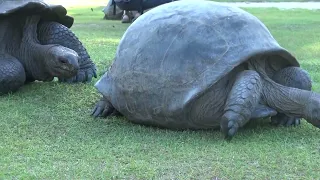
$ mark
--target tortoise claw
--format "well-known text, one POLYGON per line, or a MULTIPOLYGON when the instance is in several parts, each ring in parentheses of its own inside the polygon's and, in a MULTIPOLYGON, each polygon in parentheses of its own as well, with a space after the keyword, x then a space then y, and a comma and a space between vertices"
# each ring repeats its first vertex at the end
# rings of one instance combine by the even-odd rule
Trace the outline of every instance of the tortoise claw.
POLYGON ((71 78, 67 79, 59 78, 59 82, 74 83, 82 82, 84 83, 88 82, 88 83, 92 81, 93 77, 96 78, 97 78, 96 70, 92 68, 89 69, 84 70, 80 70, 77 75, 71 78))
POLYGON ((236 133, 238 131, 239 127, 238 123, 236 121, 230 120, 227 118, 223 116, 221 124, 221 129, 225 139, 229 141, 231 140, 236 133))
POLYGON ((94 118, 101 117, 106 117, 111 115, 115 110, 114 108, 107 100, 103 99, 99 101, 98 101, 92 111, 91 114, 94 118))
POLYGON ((271 124, 277 126, 285 126, 287 127, 292 126, 296 126, 300 125, 301 118, 299 118, 288 116, 284 114, 279 114, 277 115, 272 117, 271 120, 271 124))

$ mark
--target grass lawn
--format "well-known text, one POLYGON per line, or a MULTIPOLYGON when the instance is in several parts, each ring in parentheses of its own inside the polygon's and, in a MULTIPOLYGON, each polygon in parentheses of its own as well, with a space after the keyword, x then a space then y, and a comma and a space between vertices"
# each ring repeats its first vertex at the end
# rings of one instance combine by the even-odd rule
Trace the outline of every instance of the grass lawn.
MULTIPOLYGON (((224 140, 219 131, 189 131, 177 132, 134 125, 121 118, 115 118, 94 120, 89 114, 94 104, 100 96, 93 86, 97 79, 93 83, 72 85, 60 84, 56 82, 44 83, 33 83, 24 87, 17 93, 0 97, 0 179, 7 179, 216 179, 320 179, 319 167, 320 157, 320 131, 304 121, 300 127, 272 127, 266 122, 254 123, 238 133, 229 143, 224 140)), ((314 91, 320 92, 320 11, 295 10, 285 11, 274 9, 248 9, 248 11, 259 17, 268 27, 279 43, 292 52, 300 61, 303 67, 311 73, 314 84, 314 91)), ((75 17, 75 23, 72 29, 83 42, 98 67, 100 77, 105 69, 110 65, 120 39, 129 24, 122 24, 118 21, 110 21, 102 20, 103 15, 101 11, 102 7, 95 7, 93 13, 89 8, 77 9, 70 9, 69 14, 75 17)))

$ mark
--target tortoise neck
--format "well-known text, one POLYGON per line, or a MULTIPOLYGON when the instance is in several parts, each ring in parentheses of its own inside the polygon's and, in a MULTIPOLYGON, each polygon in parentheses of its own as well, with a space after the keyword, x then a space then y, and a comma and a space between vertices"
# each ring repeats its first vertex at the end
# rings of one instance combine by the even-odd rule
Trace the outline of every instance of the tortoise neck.
POLYGON ((53 78, 49 70, 48 64, 46 61, 47 56, 49 51, 52 46, 53 45, 43 45, 32 42, 26 42, 21 44, 21 48, 20 51, 25 57, 29 58, 25 60, 25 63, 27 74, 30 74, 35 80, 46 81, 51 81, 53 78))
POLYGON ((275 82, 271 80, 267 79, 268 80, 264 80, 264 88, 262 94, 263 101, 271 107, 275 109, 279 112, 283 113, 297 117, 305 117, 305 114, 306 104, 311 95, 312 94, 308 91, 302 90, 290 87, 284 86, 275 82))
POLYGON ((262 98, 265 103, 272 108, 273 108, 279 112, 292 116, 306 119, 310 123, 318 127, 320 124, 319 122, 320 118, 320 94, 310 91, 284 86, 275 82, 270 79, 265 79, 264 84, 264 88, 262 94, 262 98))
POLYGON ((49 50, 52 47, 49 45, 41 45, 37 37, 37 27, 40 20, 40 16, 29 16, 25 18, 25 23, 23 27, 23 34, 21 43, 20 48, 20 53, 26 57, 28 58, 25 62, 26 70, 27 68, 27 73, 31 75, 34 79, 44 81, 49 81, 53 79, 48 70, 48 65, 45 60, 49 50))
POLYGON ((264 57, 262 55, 256 59, 249 60, 249 67, 257 71, 263 79, 264 83, 264 87, 262 93, 262 100, 270 107, 274 109, 278 112, 283 113, 290 116, 298 117, 306 119, 308 122, 318 127, 320 126, 320 94, 319 94, 306 90, 285 86, 277 83, 268 77, 267 73, 265 72, 266 68, 266 62, 264 57))

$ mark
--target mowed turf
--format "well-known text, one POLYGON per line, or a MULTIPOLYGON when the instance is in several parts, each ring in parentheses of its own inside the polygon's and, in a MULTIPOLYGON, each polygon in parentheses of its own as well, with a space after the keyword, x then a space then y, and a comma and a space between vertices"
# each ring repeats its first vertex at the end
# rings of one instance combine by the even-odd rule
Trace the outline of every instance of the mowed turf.
MULTIPOLYGON (((219 131, 173 131, 140 126, 127 122, 125 118, 93 119, 90 115, 91 109, 100 96, 92 85, 99 79, 94 79, 93 83, 71 85, 61 84, 57 82, 41 83, 33 83, 22 88, 16 93, 0 97, 0 179, 237 179, 320 179, 319 159, 320 155, 320 131, 303 120, 300 127, 272 127, 265 121, 254 122, 241 131, 229 142, 225 141, 219 131)), ((303 68, 310 72, 314 83, 313 90, 320 93, 320 11, 295 10, 283 11, 275 9, 247 9, 261 19, 281 45, 289 50, 299 59, 303 68)), ((92 12, 88 7, 80 9, 69 9, 69 14, 75 17, 75 23, 72 29, 84 44, 98 68, 99 78, 111 63, 121 36, 129 25, 115 21, 102 20, 103 15, 101 11, 102 7, 95 7, 92 12)))

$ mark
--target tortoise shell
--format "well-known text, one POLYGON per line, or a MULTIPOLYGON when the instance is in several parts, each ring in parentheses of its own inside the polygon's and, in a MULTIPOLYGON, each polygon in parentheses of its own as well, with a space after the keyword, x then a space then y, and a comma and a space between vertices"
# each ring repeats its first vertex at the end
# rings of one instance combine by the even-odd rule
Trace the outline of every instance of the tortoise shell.
POLYGON ((183 121, 185 112, 188 111, 187 107, 209 90, 218 91, 219 87, 214 86, 218 81, 229 73, 236 67, 257 55, 270 55, 270 66, 275 71, 290 66, 299 66, 298 61, 287 50, 280 46, 263 23, 255 16, 239 8, 210 1, 176 1, 159 6, 145 13, 130 25, 124 34, 117 49, 113 64, 95 85, 98 91, 121 113, 130 120, 148 123, 158 119, 163 124, 170 122, 170 118, 175 118, 172 122, 183 121))
POLYGON ((1 1, 0 2, 0 19, 5 18, 8 16, 15 15, 19 15, 23 16, 39 14, 43 20, 54 21, 58 22, 64 25, 69 28, 73 25, 74 19, 66 14, 67 14, 67 10, 61 5, 52 5, 45 2, 41 0, 3 0, 1 1))

